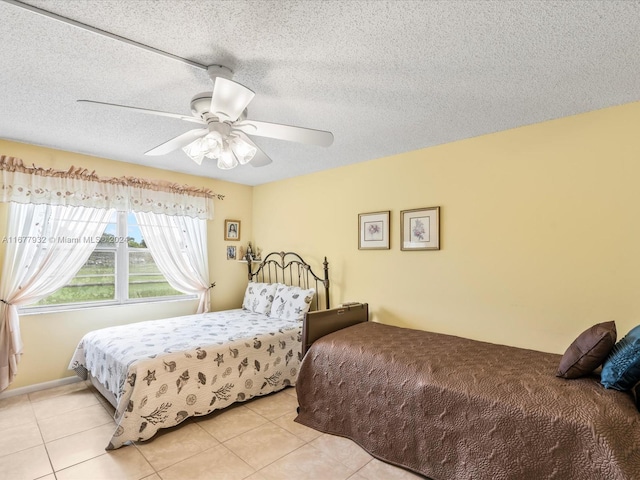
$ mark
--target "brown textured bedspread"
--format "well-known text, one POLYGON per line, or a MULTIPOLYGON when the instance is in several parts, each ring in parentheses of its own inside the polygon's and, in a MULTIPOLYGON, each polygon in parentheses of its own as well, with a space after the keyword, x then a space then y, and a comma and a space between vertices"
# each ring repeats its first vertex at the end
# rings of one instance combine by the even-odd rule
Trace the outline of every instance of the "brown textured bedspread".
POLYGON ((559 355, 487 343, 451 336, 367 322, 332 333, 315 342, 303 361, 296 386, 300 407, 297 422, 324 432, 349 437, 379 459, 402 466, 437 480, 482 479, 580 479, 640 479, 640 416, 629 394, 602 388, 597 376, 567 381, 555 376, 560 359, 559 355))

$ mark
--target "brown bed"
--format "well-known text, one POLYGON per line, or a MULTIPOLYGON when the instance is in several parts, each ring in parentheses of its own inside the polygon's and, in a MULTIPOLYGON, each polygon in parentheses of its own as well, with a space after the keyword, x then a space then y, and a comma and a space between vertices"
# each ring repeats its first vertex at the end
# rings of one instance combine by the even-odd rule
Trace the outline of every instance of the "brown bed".
POLYGON ((321 431, 350 438, 380 460, 401 466, 436 480, 485 479, 581 479, 640 479, 640 416, 629 394, 603 388, 596 374, 581 379, 567 380, 555 376, 561 356, 445 335, 366 322, 326 335, 313 344, 302 363, 296 386, 299 402, 297 422, 321 431))

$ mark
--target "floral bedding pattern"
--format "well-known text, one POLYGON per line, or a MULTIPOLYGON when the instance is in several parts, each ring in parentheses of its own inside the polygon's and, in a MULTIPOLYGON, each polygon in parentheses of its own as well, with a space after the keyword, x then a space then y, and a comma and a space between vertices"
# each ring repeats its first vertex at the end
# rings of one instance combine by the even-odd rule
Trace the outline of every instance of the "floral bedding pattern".
POLYGON ((235 402, 270 393, 295 384, 301 359, 301 322, 284 320, 239 309, 143 322, 101 329, 86 334, 79 343, 69 365, 80 376, 86 379, 88 371, 117 398, 116 421, 117 427, 107 449, 117 449, 127 442, 150 439, 160 429, 174 426, 191 416, 200 416, 225 407, 235 402))
POLYGON ((285 319, 292 319, 303 322, 305 314, 309 311, 311 303, 315 294, 315 289, 303 289, 297 286, 290 286, 278 284, 275 292, 275 296, 271 310, 270 316, 285 319))
POLYGON ((269 315, 271 311, 274 298, 278 284, 276 283, 267 283, 249 282, 245 294, 242 307, 245 310, 269 315))

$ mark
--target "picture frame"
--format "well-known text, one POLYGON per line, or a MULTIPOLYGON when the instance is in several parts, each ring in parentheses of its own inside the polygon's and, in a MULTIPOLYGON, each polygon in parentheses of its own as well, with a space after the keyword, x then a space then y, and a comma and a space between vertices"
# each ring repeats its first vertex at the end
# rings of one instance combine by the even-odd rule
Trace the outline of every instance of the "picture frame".
POLYGON ((381 211, 377 212, 363 213, 358 215, 359 227, 359 234, 358 249, 363 250, 390 249, 390 211, 381 211))
POLYGON ((227 260, 235 260, 236 258, 236 246, 227 246, 227 260))
POLYGON ((239 241, 241 237, 240 227, 242 223, 238 220, 232 220, 226 219, 224 225, 224 241, 239 241))
POLYGON ((440 207, 428 207, 401 211, 400 225, 401 233, 401 250, 440 250, 440 230, 439 225, 440 211, 440 207))

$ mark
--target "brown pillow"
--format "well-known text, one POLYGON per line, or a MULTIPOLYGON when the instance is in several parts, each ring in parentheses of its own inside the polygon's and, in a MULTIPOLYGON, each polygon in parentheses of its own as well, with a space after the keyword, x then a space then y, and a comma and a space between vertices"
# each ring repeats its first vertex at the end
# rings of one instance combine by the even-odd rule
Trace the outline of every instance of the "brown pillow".
POLYGON ((614 320, 594 325, 579 335, 567 349, 562 358, 556 376, 568 379, 578 378, 589 374, 595 370, 606 358, 615 344, 617 336, 617 333, 614 320))

